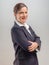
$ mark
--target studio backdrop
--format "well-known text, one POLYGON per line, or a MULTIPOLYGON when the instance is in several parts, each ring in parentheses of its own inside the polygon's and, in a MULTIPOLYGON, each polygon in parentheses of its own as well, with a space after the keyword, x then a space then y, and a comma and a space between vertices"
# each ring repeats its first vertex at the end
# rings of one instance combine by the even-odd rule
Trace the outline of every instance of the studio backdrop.
POLYGON ((14 53, 13 43, 11 39, 11 27, 13 26, 14 22, 13 8, 16 3, 21 2, 25 3, 28 7, 28 14, 29 14, 28 18, 27 23, 31 25, 31 26, 34 30, 40 37, 42 42, 41 45, 41 49, 39 53, 38 51, 38 55, 37 53, 38 57, 39 65, 49 65, 49 0, 0 0, 0 65, 13 65, 13 63, 15 56, 14 58, 15 54, 14 56, 15 51, 14 53))

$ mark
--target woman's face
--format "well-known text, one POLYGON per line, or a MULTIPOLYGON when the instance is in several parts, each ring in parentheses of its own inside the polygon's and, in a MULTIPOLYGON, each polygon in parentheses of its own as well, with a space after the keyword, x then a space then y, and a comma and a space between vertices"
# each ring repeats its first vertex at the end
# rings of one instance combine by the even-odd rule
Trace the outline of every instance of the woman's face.
POLYGON ((23 7, 19 10, 21 11, 18 11, 15 15, 17 21, 23 24, 24 23, 25 23, 28 16, 28 9, 25 7, 23 7))

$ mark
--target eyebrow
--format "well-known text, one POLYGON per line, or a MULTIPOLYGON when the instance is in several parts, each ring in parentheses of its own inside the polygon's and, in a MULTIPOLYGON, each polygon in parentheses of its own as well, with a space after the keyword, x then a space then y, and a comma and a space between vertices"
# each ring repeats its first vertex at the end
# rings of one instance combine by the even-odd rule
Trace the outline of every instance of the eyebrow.
MULTIPOLYGON (((21 13, 25 13, 23 12, 18 12, 21 13)), ((24 12, 27 13, 27 12, 28 11, 24 12)))

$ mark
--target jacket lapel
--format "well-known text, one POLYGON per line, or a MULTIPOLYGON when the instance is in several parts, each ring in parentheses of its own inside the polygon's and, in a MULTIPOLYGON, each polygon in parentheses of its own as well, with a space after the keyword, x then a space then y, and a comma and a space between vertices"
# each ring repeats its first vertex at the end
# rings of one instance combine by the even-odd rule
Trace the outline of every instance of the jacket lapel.
POLYGON ((29 29, 31 33, 31 34, 28 32, 24 26, 20 26, 16 24, 18 23, 15 22, 14 27, 20 28, 23 32, 27 38, 28 40, 33 41, 34 41, 35 37, 34 39, 34 33, 33 35, 32 30, 30 26, 29 25, 29 29))
POLYGON ((24 33, 28 40, 33 41, 34 41, 34 36, 32 34, 30 27, 29 27, 31 34, 27 31, 25 27, 23 25, 22 29, 24 33))

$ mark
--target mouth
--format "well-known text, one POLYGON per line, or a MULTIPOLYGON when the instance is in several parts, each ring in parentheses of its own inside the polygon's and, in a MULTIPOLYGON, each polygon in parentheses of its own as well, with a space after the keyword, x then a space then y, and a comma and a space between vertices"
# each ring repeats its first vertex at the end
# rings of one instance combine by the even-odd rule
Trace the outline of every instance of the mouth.
POLYGON ((26 20, 26 17, 22 17, 23 20, 26 20))

